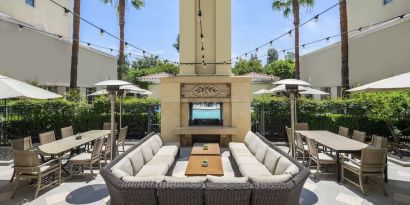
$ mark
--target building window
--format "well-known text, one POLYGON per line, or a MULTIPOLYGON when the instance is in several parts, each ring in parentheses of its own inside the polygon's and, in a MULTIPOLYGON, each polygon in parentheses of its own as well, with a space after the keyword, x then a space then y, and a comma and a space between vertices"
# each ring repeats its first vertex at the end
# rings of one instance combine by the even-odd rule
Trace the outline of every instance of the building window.
POLYGON ((383 0, 384 5, 391 3, 393 0, 383 0))
POLYGON ((35 5, 35 0, 25 0, 25 3, 30 6, 34 7, 35 5))

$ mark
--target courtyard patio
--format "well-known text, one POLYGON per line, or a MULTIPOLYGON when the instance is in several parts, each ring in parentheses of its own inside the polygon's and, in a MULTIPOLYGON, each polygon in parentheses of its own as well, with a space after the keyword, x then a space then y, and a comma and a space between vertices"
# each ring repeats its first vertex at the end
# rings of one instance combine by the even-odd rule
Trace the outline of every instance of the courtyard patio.
MULTIPOLYGON (((346 205, 389 204, 396 205, 409 204, 410 198, 408 190, 410 190, 410 167, 405 168, 388 162, 389 181, 385 185, 388 195, 384 196, 382 191, 379 186, 372 186, 373 182, 369 180, 369 184, 365 185, 370 188, 367 197, 363 195, 358 188, 348 183, 337 183, 335 174, 319 176, 317 180, 313 176, 315 169, 311 169, 312 174, 305 183, 300 200, 300 204, 305 205, 315 204, 324 205, 346 205)), ((110 198, 108 190, 102 177, 98 174, 96 178, 88 177, 76 177, 64 181, 60 186, 48 188, 41 192, 38 198, 34 200, 32 198, 33 187, 28 186, 29 182, 25 182, 18 191, 17 197, 11 200, 2 201, 1 204, 8 205, 20 204, 47 205, 90 204, 101 205, 110 204, 110 198)), ((0 191, 0 200, 3 200, 11 196, 13 185, 9 183, 12 172, 12 166, 0 167, 0 191)), ((183 176, 186 168, 192 147, 181 147, 181 154, 176 163, 171 175, 176 176, 183 176)), ((230 156, 229 149, 223 147, 221 151, 223 166, 225 175, 230 176, 234 176, 239 174, 238 168, 231 164, 232 159, 230 156)), ((287 152, 287 146, 280 146, 280 148, 287 152)), ((133 145, 127 142, 126 149, 133 145)))

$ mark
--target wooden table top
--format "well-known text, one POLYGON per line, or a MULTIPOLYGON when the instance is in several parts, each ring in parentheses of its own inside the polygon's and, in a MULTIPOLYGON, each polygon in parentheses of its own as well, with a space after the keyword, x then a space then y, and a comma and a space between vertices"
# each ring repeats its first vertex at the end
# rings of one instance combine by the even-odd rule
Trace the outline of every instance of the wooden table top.
POLYGON ((300 133, 302 136, 313 139, 318 143, 336 151, 360 151, 365 148, 369 147, 370 145, 351 139, 334 133, 328 131, 318 130, 316 131, 295 131, 296 133, 300 133))
POLYGON ((209 175, 222 176, 224 175, 221 157, 220 155, 216 156, 212 155, 191 155, 189 159, 187 169, 186 167, 185 175, 188 176, 204 176, 209 175), (208 167, 202 167, 202 161, 204 160, 208 160, 208 167))
POLYGON ((195 143, 193 146, 191 153, 191 155, 220 155, 220 148, 219 143, 195 143), (203 145, 206 144, 208 145, 208 149, 206 150, 203 149, 203 145))
POLYGON ((92 130, 79 134, 83 137, 80 139, 76 139, 76 135, 72 136, 58 140, 57 140, 53 142, 38 146, 39 151, 46 154, 55 155, 65 152, 82 145, 95 140, 101 137, 104 137, 110 134, 110 130, 92 130))

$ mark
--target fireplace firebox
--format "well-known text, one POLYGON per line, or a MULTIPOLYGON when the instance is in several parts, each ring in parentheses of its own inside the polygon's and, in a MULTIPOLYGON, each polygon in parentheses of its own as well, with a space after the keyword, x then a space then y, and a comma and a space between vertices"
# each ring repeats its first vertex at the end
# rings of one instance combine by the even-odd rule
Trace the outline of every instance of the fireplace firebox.
POLYGON ((190 103, 189 106, 189 125, 192 126, 223 126, 223 103, 213 103, 206 102, 208 103, 190 103))

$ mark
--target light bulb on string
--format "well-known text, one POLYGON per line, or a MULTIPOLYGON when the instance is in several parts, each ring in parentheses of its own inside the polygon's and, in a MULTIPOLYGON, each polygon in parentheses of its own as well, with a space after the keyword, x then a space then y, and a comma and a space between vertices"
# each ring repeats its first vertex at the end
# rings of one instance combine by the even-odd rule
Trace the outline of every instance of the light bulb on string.
POLYGON ((86 44, 89 46, 91 46, 91 44, 89 43, 86 44))
POLYGON ((110 50, 111 54, 113 51, 112 47, 110 50))
POLYGON ((20 24, 18 24, 18 31, 22 31, 22 30, 24 26, 20 24))
POLYGON ((317 23, 318 23, 319 17, 319 15, 316 15, 314 18, 314 22, 317 23))
POLYGON ((272 48, 272 45, 273 41, 270 41, 269 44, 269 48, 272 48))
POLYGON ((70 11, 66 8, 64 8, 64 15, 67 16, 68 16, 69 12, 70 11))
POLYGON ((292 31, 291 29, 288 33, 289 37, 292 37, 292 31))
POLYGON ((63 36, 62 35, 58 35, 58 39, 61 40, 63 36))
POLYGON ((125 49, 129 48, 128 47, 128 43, 126 41, 124 45, 125 49))
POLYGON ((404 22, 404 15, 400 15, 399 18, 400 18, 402 23, 404 22))
POLYGON ((200 10, 199 9, 198 13, 197 17, 198 15, 198 21, 201 21, 202 15, 202 11, 200 10))
POLYGON ((201 34, 201 40, 203 43, 205 38, 202 32, 201 34))
POLYGON ((100 37, 103 37, 104 35, 104 30, 102 29, 100 29, 100 34, 99 32, 100 37))
POLYGON ((327 37, 326 40, 327 43, 329 43, 330 39, 330 37, 327 37))

